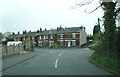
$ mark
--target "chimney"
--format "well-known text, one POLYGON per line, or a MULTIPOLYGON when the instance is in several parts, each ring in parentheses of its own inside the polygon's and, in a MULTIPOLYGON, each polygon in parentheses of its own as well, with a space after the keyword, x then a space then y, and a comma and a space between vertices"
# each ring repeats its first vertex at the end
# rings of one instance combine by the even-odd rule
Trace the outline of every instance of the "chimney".
POLYGON ((26 29, 25 32, 26 33, 27 33, 26 29))
POLYGON ((46 32, 46 27, 45 30, 46 32))
POLYGON ((57 27, 57 31, 61 30, 59 29, 61 28, 57 27))
POLYGON ((37 33, 39 33, 39 30, 37 30, 37 33))
POLYGON ((62 28, 60 24, 60 30, 62 28))
POLYGON ((85 28, 84 26, 84 30, 85 32, 85 28))
POLYGON ((81 29, 84 27, 81 25, 80 28, 81 29))
POLYGON ((14 31, 12 35, 14 36, 15 35, 14 31))
POLYGON ((19 35, 19 32, 18 33, 19 35))
POLYGON ((23 36, 25 34, 24 30, 23 32, 23 36))
POLYGON ((40 32, 42 32, 42 28, 40 28, 40 32))

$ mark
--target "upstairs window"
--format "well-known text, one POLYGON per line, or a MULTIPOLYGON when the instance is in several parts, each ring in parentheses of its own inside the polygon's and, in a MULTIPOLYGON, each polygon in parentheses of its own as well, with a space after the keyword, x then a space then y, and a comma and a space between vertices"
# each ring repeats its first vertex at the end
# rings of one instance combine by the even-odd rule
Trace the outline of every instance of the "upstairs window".
POLYGON ((75 39, 76 39, 76 33, 72 33, 72 38, 75 39))
POLYGON ((30 36, 28 39, 30 40, 30 36))
POLYGON ((53 35, 51 35, 51 39, 53 39, 53 35))
POLYGON ((31 38, 34 39, 34 37, 31 38))
POLYGON ((46 39, 46 36, 44 34, 44 39, 46 39))
POLYGON ((60 39, 63 39, 63 34, 60 34, 60 39))
POLYGON ((22 38, 25 40, 25 37, 22 38))
POLYGON ((39 36, 39 39, 41 39, 41 36, 39 36))
POLYGON ((48 39, 48 35, 46 35, 46 39, 48 39))

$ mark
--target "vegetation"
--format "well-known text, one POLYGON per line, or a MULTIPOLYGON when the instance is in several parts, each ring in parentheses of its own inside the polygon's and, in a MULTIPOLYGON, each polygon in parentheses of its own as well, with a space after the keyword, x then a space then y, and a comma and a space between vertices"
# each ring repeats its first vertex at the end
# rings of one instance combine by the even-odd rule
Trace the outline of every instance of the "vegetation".
POLYGON ((94 37, 92 36, 88 36, 87 38, 87 42, 90 40, 94 40, 94 37))
POLYGON ((116 6, 117 2, 113 3, 115 2, 102 2, 102 5, 101 5, 104 11, 104 17, 103 15, 104 21, 104 25, 103 23, 105 31, 99 35, 102 37, 99 40, 99 42, 97 46, 95 48, 95 53, 90 57, 98 63, 108 68, 114 70, 118 70, 116 71, 120 70, 120 66, 119 65, 120 61, 118 60, 120 60, 119 55, 120 57, 120 51, 118 50, 120 46, 120 30, 117 26, 116 28, 115 20, 116 22, 117 11, 120 11, 120 9, 116 9, 116 6))
POLYGON ((107 55, 102 55, 94 53, 93 55, 92 53, 91 59, 95 61, 97 63, 103 66, 113 70, 116 71, 119 69, 118 58, 117 57, 111 58, 105 56, 107 55))
MULTIPOLYGON (((103 19, 103 24, 102 24, 104 27, 104 31, 101 31, 99 20, 98 21, 98 25, 95 25, 93 33, 94 35, 94 39, 99 41, 96 47, 95 46, 95 51, 93 55, 90 57, 99 64, 103 65, 104 66, 113 70, 120 71, 120 27, 117 27, 116 24, 116 19, 118 15, 119 13, 120 15, 120 6, 118 9, 117 4, 118 4, 117 0, 115 1, 117 2, 106 2, 103 0, 104 1, 100 1, 100 5, 95 9, 89 13, 91 13, 95 11, 95 10, 101 7, 102 8, 104 12, 103 19)), ((87 5, 91 3, 93 1, 88 0, 88 2, 84 3, 83 1, 79 6, 87 5)), ((120 75, 120 72, 118 72, 119 73, 120 75)))
POLYGON ((4 37, 4 36, 0 31, 0 38, 3 39, 4 37))
POLYGON ((62 47, 62 44, 60 43, 55 43, 54 46, 55 47, 57 48, 62 47))
POLYGON ((14 38, 8 38, 7 42, 8 41, 14 41, 14 38))

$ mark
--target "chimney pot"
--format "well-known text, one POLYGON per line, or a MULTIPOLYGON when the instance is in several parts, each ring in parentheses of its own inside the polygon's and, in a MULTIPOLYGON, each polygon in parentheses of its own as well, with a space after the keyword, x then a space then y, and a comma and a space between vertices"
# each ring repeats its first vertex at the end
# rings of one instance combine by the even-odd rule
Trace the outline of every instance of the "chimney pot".
POLYGON ((39 30, 37 30, 37 33, 39 33, 39 30))
POLYGON ((42 32, 42 28, 40 28, 40 32, 42 32))
POLYGON ((46 32, 46 27, 45 30, 46 32))
POLYGON ((14 31, 12 35, 14 36, 15 35, 14 31))

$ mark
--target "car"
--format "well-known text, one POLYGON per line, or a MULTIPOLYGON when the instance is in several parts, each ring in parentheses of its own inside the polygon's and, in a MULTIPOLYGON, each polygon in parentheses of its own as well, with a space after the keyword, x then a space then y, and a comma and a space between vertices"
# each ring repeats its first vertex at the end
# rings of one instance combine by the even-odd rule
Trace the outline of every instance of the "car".
POLYGON ((94 47, 98 44, 93 44, 89 46, 86 48, 94 49, 94 47))

